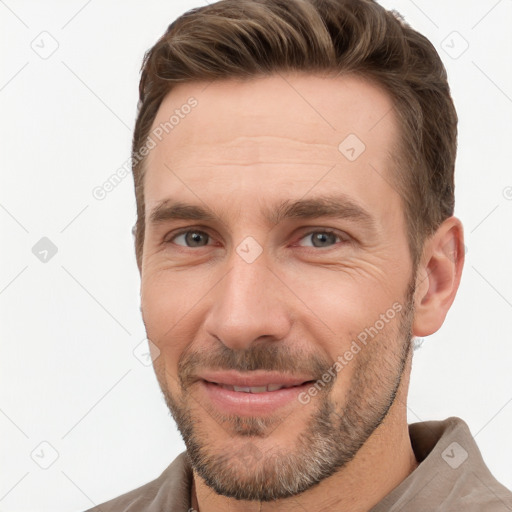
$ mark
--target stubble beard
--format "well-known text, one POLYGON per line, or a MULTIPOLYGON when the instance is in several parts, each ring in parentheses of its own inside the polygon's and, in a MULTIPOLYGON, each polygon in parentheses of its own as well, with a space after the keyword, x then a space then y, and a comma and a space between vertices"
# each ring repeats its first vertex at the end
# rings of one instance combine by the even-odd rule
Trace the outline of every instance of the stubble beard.
POLYGON ((235 499, 266 502, 291 497, 306 491, 348 464, 372 434, 382 423, 394 402, 411 353, 414 285, 410 281, 405 306, 400 313, 398 328, 386 329, 369 342, 353 360, 355 367, 344 406, 337 406, 330 393, 332 386, 324 388, 307 406, 316 408, 295 440, 293 449, 281 450, 277 447, 263 453, 256 445, 258 440, 269 436, 280 428, 286 428, 286 418, 271 418, 230 416, 215 417, 219 425, 231 434, 235 442, 225 444, 223 448, 216 447, 207 423, 212 419, 204 410, 199 411, 207 418, 206 424, 192 408, 202 409, 187 393, 187 387, 183 385, 180 397, 171 396, 161 370, 157 375, 164 398, 184 440, 191 465, 200 477, 218 494, 235 499))

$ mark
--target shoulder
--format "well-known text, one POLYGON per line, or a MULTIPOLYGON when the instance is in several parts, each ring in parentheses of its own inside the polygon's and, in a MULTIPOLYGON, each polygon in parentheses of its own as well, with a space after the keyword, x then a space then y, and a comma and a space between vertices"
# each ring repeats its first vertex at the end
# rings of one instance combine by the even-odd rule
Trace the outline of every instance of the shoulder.
POLYGON ((475 512, 485 510, 485 512, 501 512, 512 511, 512 492, 496 480, 490 473, 484 474, 476 472, 468 472, 465 478, 461 478, 454 486, 442 502, 442 510, 449 512, 456 512, 463 510, 466 512, 475 512))
POLYGON ((459 418, 452 417, 442 421, 435 421, 412 425, 412 430, 416 435, 415 441, 420 450, 427 450, 429 446, 434 445, 425 460, 425 466, 429 467, 431 475, 435 477, 429 487, 430 491, 440 497, 440 505, 444 511, 470 511, 502 512, 512 509, 512 492, 498 481, 493 475, 485 463, 467 424, 459 418))
POLYGON ((124 494, 87 510, 86 512, 163 512, 169 510, 186 510, 189 505, 191 480, 192 476, 186 453, 183 452, 168 466, 158 478, 124 494))
POLYGON ((492 474, 485 463, 467 424, 459 418, 452 417, 442 421, 428 421, 409 425, 409 432, 412 446, 419 466, 400 484, 379 503, 373 508, 371 512, 396 512, 404 510, 419 512, 432 512, 433 510, 445 512, 481 512, 501 512, 512 511, 512 492, 500 483, 492 474))

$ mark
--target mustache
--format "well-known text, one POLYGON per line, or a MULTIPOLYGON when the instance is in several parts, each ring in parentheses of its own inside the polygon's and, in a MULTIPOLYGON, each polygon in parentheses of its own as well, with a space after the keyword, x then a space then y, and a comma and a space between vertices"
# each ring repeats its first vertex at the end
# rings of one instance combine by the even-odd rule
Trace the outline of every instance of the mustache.
POLYGON ((311 375, 311 380, 317 380, 330 369, 333 363, 325 356, 315 353, 308 353, 302 350, 292 350, 288 345, 280 345, 278 341, 271 344, 254 344, 250 348, 242 350, 233 350, 221 343, 210 350, 198 350, 184 353, 178 363, 178 376, 183 389, 199 379, 198 374, 201 369, 216 370, 233 370, 241 372, 249 372, 258 370, 275 371, 285 374, 302 374, 311 375))

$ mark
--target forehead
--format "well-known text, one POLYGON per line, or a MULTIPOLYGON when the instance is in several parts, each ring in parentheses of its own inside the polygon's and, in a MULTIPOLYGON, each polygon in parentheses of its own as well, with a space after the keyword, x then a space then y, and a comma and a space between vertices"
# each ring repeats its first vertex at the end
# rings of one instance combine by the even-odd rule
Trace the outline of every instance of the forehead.
POLYGON ((356 76, 339 76, 334 78, 288 73, 241 81, 235 80, 179 84, 164 99, 153 123, 151 134, 160 133, 155 139, 156 145, 147 156, 145 186, 146 210, 175 193, 191 197, 219 193, 223 199, 240 197, 245 193, 261 197, 285 196, 301 196, 313 185, 317 191, 330 191, 337 186, 343 192, 370 201, 378 199, 379 193, 394 194, 390 188, 393 151, 399 136, 391 98, 380 88, 356 76))

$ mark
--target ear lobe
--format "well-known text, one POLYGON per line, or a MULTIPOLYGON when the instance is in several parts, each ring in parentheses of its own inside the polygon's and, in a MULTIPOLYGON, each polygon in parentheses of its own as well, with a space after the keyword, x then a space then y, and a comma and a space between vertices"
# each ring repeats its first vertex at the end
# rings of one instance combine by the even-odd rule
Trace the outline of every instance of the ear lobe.
POLYGON ((422 259, 418 267, 417 274, 415 300, 415 312, 413 326, 413 334, 420 337, 427 336, 437 331, 443 323, 456 295, 460 282, 465 257, 463 230, 460 220, 452 216, 444 221, 433 235, 425 242, 422 259))

